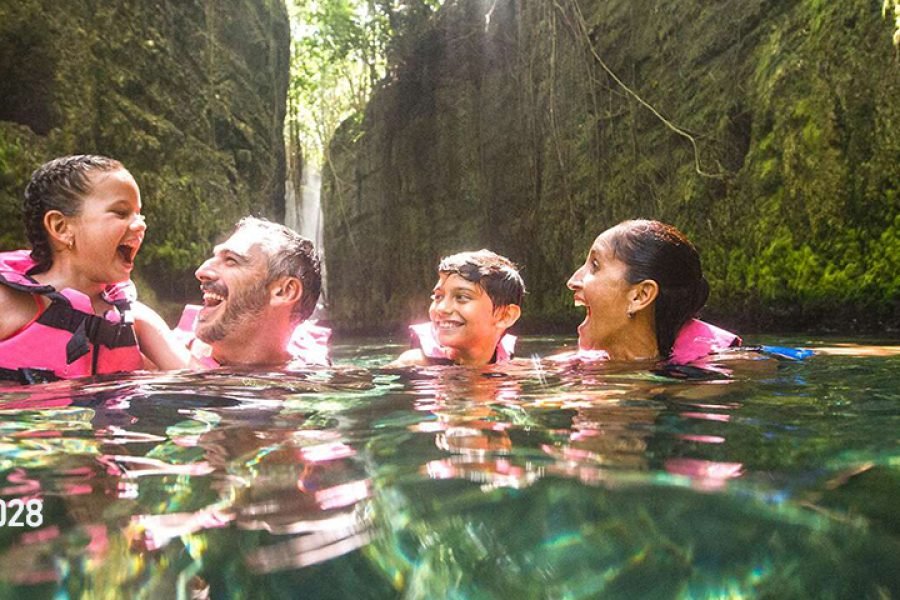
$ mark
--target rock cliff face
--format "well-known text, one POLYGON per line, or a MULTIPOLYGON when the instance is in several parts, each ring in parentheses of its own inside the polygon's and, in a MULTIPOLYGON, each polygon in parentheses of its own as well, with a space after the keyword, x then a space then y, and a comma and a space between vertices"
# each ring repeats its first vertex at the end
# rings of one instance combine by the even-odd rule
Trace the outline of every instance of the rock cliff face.
POLYGON ((646 0, 504 0, 489 2, 448 1, 374 97, 361 123, 346 123, 335 138, 324 178, 325 244, 328 252, 331 317, 340 328, 373 330, 397 328, 414 318, 424 318, 440 255, 487 246, 521 263, 529 290, 524 317, 536 327, 571 326, 578 318, 565 283, 598 233, 621 220, 641 216, 675 223, 698 244, 713 289, 707 314, 725 325, 765 328, 834 326, 852 331, 856 324, 899 326, 900 196, 900 68, 890 42, 891 23, 882 19, 879 2, 844 2, 752 0, 653 2, 646 0))
POLYGON ((0 4, 0 241, 4 250, 20 245, 24 240, 19 212, 22 192, 32 170, 51 157, 75 153, 100 153, 120 159, 134 175, 141 189, 149 228, 138 271, 142 280, 165 298, 196 297, 192 274, 218 236, 229 230, 237 218, 251 212, 282 219, 285 171, 283 127, 289 68, 289 28, 286 10, 281 0, 165 0, 157 2, 17 0, 0 4))

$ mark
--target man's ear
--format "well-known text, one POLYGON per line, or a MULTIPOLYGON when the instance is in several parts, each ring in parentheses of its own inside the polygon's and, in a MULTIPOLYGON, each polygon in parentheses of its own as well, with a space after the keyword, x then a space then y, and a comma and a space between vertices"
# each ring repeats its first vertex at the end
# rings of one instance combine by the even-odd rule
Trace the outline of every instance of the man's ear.
POLYGON ((280 278, 270 284, 270 300, 273 305, 292 304, 300 301, 303 293, 303 285, 299 278, 289 276, 280 278))
POLYGON ((504 330, 509 328, 517 322, 521 315, 521 306, 514 304, 511 304, 497 308, 494 315, 497 317, 496 325, 504 330))
POLYGON ((61 212, 57 210, 49 210, 44 214, 43 221, 44 227, 53 248, 63 247, 67 247, 71 248, 74 243, 74 231, 69 218, 61 212))
POLYGON ((655 280, 647 279, 633 285, 629 293, 629 310, 633 313, 637 313, 653 304, 659 294, 659 285, 655 280))

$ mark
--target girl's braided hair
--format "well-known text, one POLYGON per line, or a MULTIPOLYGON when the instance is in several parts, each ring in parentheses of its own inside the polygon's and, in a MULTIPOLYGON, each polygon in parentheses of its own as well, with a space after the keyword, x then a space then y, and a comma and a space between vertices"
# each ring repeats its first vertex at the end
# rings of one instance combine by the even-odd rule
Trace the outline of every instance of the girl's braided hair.
POLYGON ((90 174, 95 171, 108 172, 125 168, 119 161, 99 155, 74 155, 54 159, 44 164, 33 173, 24 193, 23 211, 26 233, 32 248, 31 256, 37 264, 30 270, 30 274, 45 272, 50 268, 53 262, 53 253, 44 223, 44 215, 51 210, 56 210, 67 216, 75 216, 80 213, 84 197, 91 190, 90 174))

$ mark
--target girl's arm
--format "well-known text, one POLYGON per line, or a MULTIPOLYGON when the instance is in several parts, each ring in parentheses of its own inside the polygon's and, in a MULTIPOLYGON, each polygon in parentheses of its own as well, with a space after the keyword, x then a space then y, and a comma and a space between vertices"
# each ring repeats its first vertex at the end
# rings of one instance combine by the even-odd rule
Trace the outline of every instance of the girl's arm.
POLYGON ((135 321, 135 330, 141 352, 161 370, 171 370, 187 368, 190 364, 190 354, 188 350, 171 331, 166 323, 154 310, 139 302, 133 302, 132 309, 135 321))

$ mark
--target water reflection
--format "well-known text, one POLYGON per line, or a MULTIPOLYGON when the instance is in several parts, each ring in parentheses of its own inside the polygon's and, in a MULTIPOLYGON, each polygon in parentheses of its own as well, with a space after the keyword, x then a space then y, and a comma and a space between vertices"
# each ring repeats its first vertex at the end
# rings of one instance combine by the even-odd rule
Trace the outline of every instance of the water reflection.
POLYGON ((0 528, 0 596, 49 590, 48 595, 264 597, 309 596, 429 597, 590 596, 837 595, 897 592, 898 520, 892 505, 900 486, 894 440, 900 404, 893 382, 898 357, 877 355, 878 369, 840 355, 798 366, 759 361, 722 363, 701 380, 681 379, 625 364, 554 364, 525 361, 500 369, 427 368, 397 371, 374 368, 262 373, 242 371, 148 375, 3 390, 0 429, 0 497, 43 500, 43 525, 32 528, 0 528))
POLYGON ((364 507, 360 503, 369 497, 369 483, 354 450, 342 442, 337 433, 312 430, 299 431, 284 429, 263 431, 242 427, 229 427, 209 432, 187 443, 203 449, 211 473, 218 476, 214 486, 219 495, 219 501, 196 512, 133 516, 131 531, 134 543, 152 551, 163 547, 173 539, 233 523, 239 529, 264 531, 287 538, 250 551, 244 558, 253 571, 263 572, 311 565, 352 550, 368 541, 364 507))

